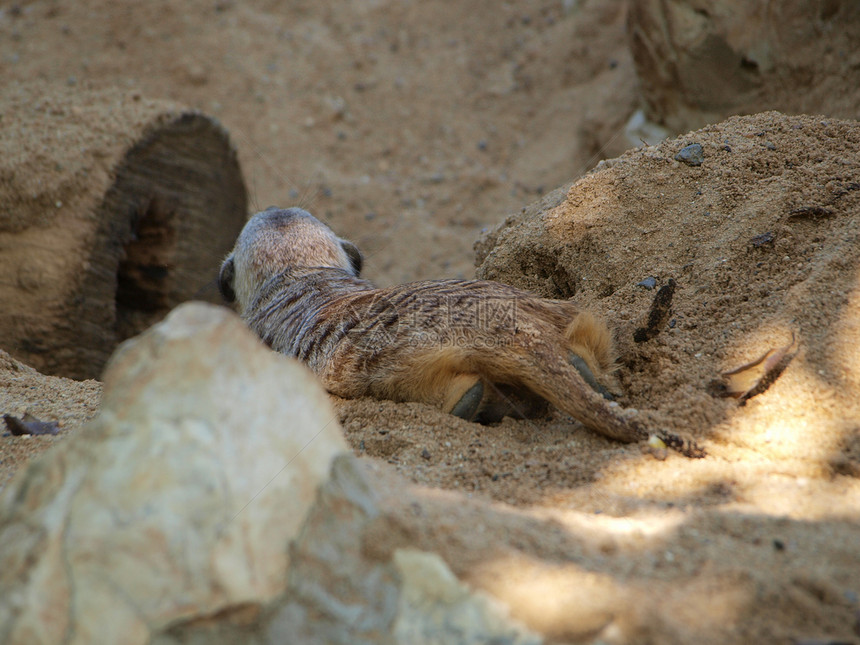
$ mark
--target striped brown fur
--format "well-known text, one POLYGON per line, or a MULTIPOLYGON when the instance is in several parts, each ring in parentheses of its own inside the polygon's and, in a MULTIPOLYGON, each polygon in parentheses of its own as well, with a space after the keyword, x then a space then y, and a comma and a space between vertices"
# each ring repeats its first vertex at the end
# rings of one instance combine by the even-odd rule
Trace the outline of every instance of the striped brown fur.
POLYGON ((305 211, 297 208, 283 210, 272 208, 252 216, 221 268, 220 283, 225 299, 234 301, 248 326, 274 350, 304 361, 331 393, 347 398, 367 396, 396 400, 425 402, 471 420, 493 421, 505 414, 532 416, 543 411, 548 401, 589 428, 613 439, 629 442, 647 440, 654 434, 668 446, 692 457, 705 454, 695 443, 660 429, 649 429, 613 401, 605 385, 613 385, 614 354, 611 334, 604 324, 569 301, 543 299, 505 284, 485 281, 446 280, 417 282, 381 289, 359 276, 363 259, 357 248, 305 211))

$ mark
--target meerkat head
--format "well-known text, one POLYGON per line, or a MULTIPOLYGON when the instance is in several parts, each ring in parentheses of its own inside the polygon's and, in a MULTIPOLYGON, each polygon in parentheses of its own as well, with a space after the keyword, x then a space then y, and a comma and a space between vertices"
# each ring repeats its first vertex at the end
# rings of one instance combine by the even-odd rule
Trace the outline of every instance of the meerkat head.
POLYGON ((354 276, 360 275, 364 258, 354 244, 337 236, 330 228, 305 211, 299 208, 282 209, 271 207, 266 210, 255 214, 246 224, 240 234, 233 250, 223 262, 219 277, 219 290, 226 301, 238 303, 243 312, 256 292, 266 280, 289 268, 324 267, 341 269, 354 276))

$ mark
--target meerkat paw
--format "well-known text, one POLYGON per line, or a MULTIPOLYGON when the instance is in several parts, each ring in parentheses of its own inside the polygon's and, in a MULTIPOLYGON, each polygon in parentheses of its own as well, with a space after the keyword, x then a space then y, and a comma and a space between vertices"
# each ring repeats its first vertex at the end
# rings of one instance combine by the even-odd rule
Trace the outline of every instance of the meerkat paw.
POLYGON ((448 413, 467 421, 472 421, 478 416, 478 412, 481 407, 481 403, 484 399, 484 384, 476 376, 473 385, 466 390, 454 404, 448 407, 448 413))
POLYGON ((588 385, 607 400, 611 401, 615 398, 609 390, 597 381, 592 371, 582 357, 571 351, 568 355, 568 361, 579 373, 588 385))

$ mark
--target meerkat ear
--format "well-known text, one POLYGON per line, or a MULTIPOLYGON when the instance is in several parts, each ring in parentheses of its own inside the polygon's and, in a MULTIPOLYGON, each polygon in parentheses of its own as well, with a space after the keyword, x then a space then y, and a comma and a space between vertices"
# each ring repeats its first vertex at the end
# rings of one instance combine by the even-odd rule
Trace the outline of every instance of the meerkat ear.
POLYGON ((226 302, 231 303, 235 302, 236 298, 233 287, 233 283, 235 274, 235 267, 232 253, 223 263, 220 270, 218 284, 220 293, 226 302))
POLYGON ((349 259, 355 276, 359 276, 363 267, 363 257, 357 246, 347 240, 340 240, 342 247, 349 259))

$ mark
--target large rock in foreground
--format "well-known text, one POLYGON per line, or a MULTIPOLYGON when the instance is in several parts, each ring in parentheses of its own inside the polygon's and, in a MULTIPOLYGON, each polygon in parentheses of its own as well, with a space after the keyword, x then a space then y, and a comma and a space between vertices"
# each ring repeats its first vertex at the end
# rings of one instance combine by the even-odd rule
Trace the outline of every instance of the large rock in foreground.
POLYGON ((0 500, 0 641, 7 645, 241 643, 273 645, 287 642, 409 645, 502 642, 512 645, 538 645, 542 639, 510 617, 506 604, 461 582, 435 550, 439 543, 417 544, 428 527, 416 528, 415 536, 395 544, 373 532, 394 505, 384 496, 393 494, 411 508, 419 503, 401 482, 373 475, 348 453, 326 394, 306 368, 263 347, 229 310, 195 303, 182 306, 139 338, 122 346, 109 363, 100 415, 57 448, 34 462, 11 483, 0 500))
MULTIPOLYGON (((41 83, 6 86, 0 100, 0 269, 5 278, 0 281, 0 341, 7 352, 44 373, 79 379, 97 378, 117 343, 146 329, 182 301, 202 298, 206 285, 213 285, 222 258, 230 250, 247 216, 246 193, 236 154, 225 131, 213 119, 175 103, 147 99, 132 91, 56 88, 41 83)), ((218 296, 213 288, 207 297, 218 296)))
POLYGON ((289 558, 286 544, 298 531, 335 456, 346 449, 327 397, 307 369, 272 352, 254 339, 237 317, 223 308, 191 303, 176 310, 162 323, 120 349, 106 370, 104 399, 99 416, 60 446, 35 462, 11 483, 0 503, 0 641, 9 645, 29 643, 145 643, 170 624, 258 606, 283 590, 289 558))

